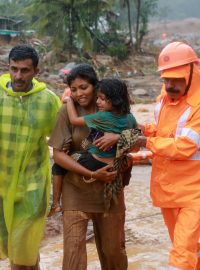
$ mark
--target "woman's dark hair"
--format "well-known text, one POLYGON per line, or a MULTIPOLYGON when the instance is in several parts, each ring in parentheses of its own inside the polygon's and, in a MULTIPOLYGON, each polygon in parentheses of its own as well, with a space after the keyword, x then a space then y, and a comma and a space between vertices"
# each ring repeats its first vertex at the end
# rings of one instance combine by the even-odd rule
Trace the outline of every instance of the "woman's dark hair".
POLYGON ((28 45, 24 44, 20 45, 18 45, 12 48, 9 54, 9 58, 8 59, 10 64, 10 60, 17 61, 29 59, 31 59, 34 67, 35 69, 38 65, 39 59, 39 57, 35 49, 32 47, 28 45))
POLYGON ((108 99, 112 104, 112 106, 117 113, 121 114, 125 114, 130 113, 130 100, 128 92, 127 86, 124 81, 118 80, 120 79, 109 78, 107 79, 103 79, 100 81, 98 83, 95 88, 98 92, 99 91, 105 95, 106 99, 108 99))
POLYGON ((97 84, 98 80, 97 74, 96 73, 93 67, 87 64, 78 64, 72 69, 67 77, 67 83, 69 86, 70 88, 72 81, 73 81, 77 78, 82 78, 80 79, 86 80, 86 81, 94 86, 97 84))

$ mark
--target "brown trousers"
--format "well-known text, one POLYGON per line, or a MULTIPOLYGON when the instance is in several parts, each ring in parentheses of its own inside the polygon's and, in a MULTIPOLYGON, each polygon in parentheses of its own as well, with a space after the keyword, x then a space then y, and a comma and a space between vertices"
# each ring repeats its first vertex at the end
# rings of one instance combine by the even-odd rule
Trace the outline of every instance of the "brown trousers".
POLYGON ((63 270, 87 270, 86 236, 88 221, 91 219, 93 222, 95 238, 98 253, 101 265, 102 270, 127 270, 128 266, 127 257, 125 249, 125 236, 124 231, 125 213, 114 213, 106 215, 106 216, 102 213, 87 213, 79 211, 64 211, 63 217, 64 233, 64 249, 63 266, 63 270))

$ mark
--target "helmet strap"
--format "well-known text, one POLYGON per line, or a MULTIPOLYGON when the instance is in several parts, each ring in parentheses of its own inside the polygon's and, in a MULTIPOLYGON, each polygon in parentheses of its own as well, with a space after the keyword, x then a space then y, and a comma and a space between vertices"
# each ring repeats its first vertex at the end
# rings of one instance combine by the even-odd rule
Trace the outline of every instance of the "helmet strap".
POLYGON ((186 87, 184 95, 186 95, 187 94, 189 89, 191 85, 193 74, 194 63, 190 63, 190 73, 188 83, 186 87))

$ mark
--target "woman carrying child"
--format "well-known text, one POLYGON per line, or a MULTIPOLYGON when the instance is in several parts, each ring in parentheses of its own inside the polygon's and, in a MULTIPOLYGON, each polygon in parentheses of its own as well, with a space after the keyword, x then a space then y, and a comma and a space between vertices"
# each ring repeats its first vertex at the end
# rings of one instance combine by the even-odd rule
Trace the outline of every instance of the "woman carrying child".
MULTIPOLYGON (((73 106, 72 99, 63 105, 60 111, 54 131, 50 139, 49 143, 54 149, 54 159, 57 164, 68 170, 64 177, 62 192, 62 203, 64 230, 64 247, 63 270, 87 270, 86 239, 87 223, 91 219, 93 222, 96 245, 100 260, 102 269, 107 270, 115 269, 122 270, 127 270, 127 258, 125 248, 124 226, 125 216, 124 194, 122 189, 118 195, 118 202, 117 206, 113 201, 106 215, 104 215, 105 210, 104 203, 104 182, 112 182, 116 175, 116 172, 108 172, 113 166, 112 162, 116 151, 115 147, 111 147, 116 141, 116 135, 109 136, 110 140, 107 145, 108 151, 100 151, 92 144, 87 151, 82 151, 81 142, 88 136, 89 130, 85 123, 91 128, 96 129, 99 133, 97 126, 92 125, 96 120, 92 116, 96 111, 96 94, 95 87, 99 88, 98 93, 97 105, 100 110, 99 115, 110 114, 107 118, 111 117, 110 128, 107 130, 102 129, 101 132, 111 132, 120 133, 123 129, 136 127, 136 122, 134 118, 130 113, 130 108, 127 90, 125 84, 117 80, 103 81, 98 84, 96 73, 90 65, 79 65, 73 69, 68 77, 68 83, 71 89, 71 95, 74 101, 74 111, 80 117, 78 121, 82 121, 81 126, 70 123, 67 107, 73 106), (70 153, 81 151, 78 160, 79 164, 67 154, 62 151, 63 143, 69 140, 71 146, 70 153), (106 96, 107 92, 103 92, 106 87, 110 88, 113 82, 113 91, 110 96, 106 96), (121 89, 115 105, 112 99, 120 88, 121 89), (118 120, 123 119, 122 124, 118 120)), ((101 122, 102 127, 108 127, 102 117, 101 122)))

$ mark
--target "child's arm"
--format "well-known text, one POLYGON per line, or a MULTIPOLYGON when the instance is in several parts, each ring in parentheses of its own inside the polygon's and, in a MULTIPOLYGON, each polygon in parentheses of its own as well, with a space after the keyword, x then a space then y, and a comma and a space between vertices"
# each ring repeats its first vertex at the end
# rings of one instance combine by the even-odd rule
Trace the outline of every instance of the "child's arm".
POLYGON ((77 114, 76 108, 75 108, 73 100, 71 97, 67 97, 64 99, 64 103, 66 103, 67 107, 68 114, 70 122, 71 122, 71 124, 78 126, 86 126, 86 125, 85 121, 83 117, 79 117, 77 114))

